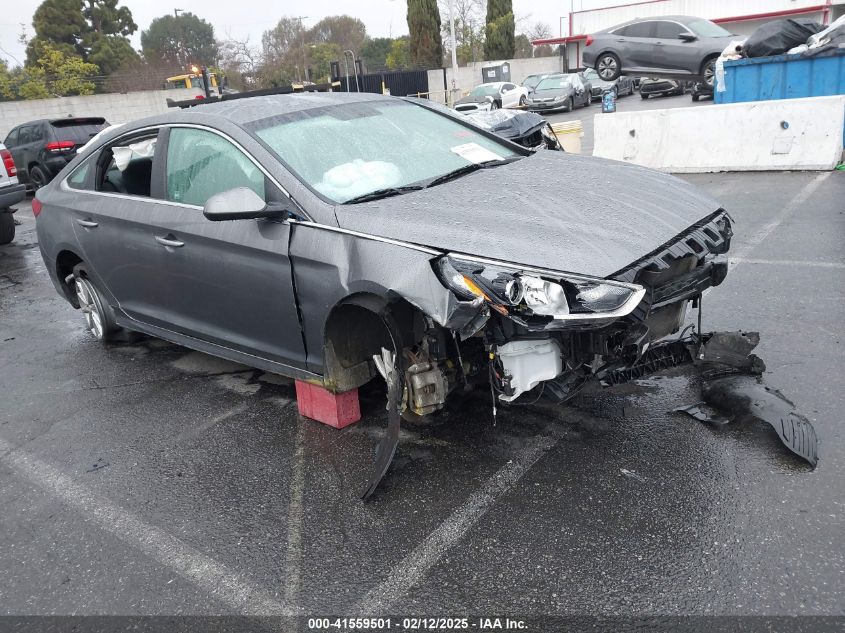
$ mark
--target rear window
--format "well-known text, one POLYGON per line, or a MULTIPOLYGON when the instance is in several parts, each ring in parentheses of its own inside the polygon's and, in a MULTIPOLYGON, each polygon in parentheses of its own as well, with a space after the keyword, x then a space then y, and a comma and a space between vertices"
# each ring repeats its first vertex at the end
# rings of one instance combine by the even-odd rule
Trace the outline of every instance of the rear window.
POLYGON ((86 143, 109 124, 103 119, 97 119, 75 120, 71 119, 66 121, 61 120, 57 121, 52 121, 51 124, 59 140, 70 140, 79 145, 86 143))

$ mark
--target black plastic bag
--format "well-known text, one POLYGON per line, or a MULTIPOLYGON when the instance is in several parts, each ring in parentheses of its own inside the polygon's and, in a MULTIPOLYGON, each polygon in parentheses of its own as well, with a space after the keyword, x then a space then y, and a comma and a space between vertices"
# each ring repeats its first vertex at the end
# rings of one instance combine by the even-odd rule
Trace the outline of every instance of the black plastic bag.
POLYGON ((761 57, 782 54, 794 47, 804 43, 810 36, 823 30, 825 26, 811 20, 801 19, 783 19, 767 23, 757 28, 748 38, 743 47, 743 52, 749 57, 761 57))

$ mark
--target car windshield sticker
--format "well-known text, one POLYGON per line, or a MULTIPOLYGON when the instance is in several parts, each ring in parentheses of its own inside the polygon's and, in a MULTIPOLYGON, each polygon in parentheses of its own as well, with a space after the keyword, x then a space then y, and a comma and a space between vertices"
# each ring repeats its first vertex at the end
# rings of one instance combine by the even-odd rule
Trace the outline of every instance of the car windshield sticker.
POLYGON ((468 143, 459 145, 450 148, 452 152, 460 156, 471 163, 479 164, 491 161, 497 161, 503 158, 492 151, 487 149, 476 143, 468 143))

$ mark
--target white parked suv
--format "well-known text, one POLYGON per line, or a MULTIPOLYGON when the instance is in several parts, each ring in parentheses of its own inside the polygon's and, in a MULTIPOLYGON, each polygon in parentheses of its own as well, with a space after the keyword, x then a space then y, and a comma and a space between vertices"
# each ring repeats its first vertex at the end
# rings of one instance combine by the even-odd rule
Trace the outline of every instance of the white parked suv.
POLYGON ((15 228, 14 220, 12 214, 16 211, 10 207, 21 201, 25 195, 25 185, 19 183, 15 164, 11 154, 1 142, 0 145, 0 160, 2 164, 0 168, 0 244, 7 244, 14 238, 15 228))

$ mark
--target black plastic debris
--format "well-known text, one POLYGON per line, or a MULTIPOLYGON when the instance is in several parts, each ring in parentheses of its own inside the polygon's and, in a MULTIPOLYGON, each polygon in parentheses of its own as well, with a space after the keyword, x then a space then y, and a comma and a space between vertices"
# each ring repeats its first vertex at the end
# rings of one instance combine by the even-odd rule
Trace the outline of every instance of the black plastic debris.
POLYGON ((795 409, 795 405, 777 390, 764 385, 754 376, 738 374, 705 381, 702 390, 704 401, 721 410, 743 418, 751 417, 770 424, 774 429, 785 446, 794 453, 815 467, 818 460, 817 451, 818 441, 813 425, 795 409))
POLYGON ((696 404, 683 406, 674 409, 673 412, 682 412, 697 420, 711 424, 718 427, 724 426, 731 422, 731 419, 708 410, 704 407, 704 403, 698 403, 696 404))
POLYGON ((747 39, 743 47, 744 54, 748 57, 763 57, 782 54, 799 45, 805 43, 810 36, 823 30, 824 26, 814 21, 805 19, 783 19, 766 23, 756 29, 747 39))

